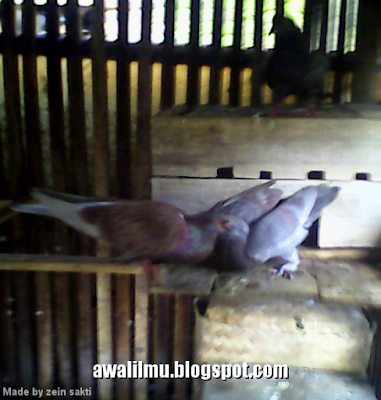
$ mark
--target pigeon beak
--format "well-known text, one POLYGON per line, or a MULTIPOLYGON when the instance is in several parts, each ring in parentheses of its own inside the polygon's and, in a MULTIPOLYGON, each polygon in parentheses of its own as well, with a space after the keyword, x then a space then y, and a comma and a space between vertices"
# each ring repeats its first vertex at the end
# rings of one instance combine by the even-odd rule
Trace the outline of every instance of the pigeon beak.
POLYGON ((269 35, 276 33, 275 32, 274 25, 273 25, 269 33, 269 35))
POLYGON ((219 220, 214 220, 213 223, 218 226, 222 227, 223 229, 230 230, 231 226, 231 224, 229 220, 221 220, 217 219, 219 220))

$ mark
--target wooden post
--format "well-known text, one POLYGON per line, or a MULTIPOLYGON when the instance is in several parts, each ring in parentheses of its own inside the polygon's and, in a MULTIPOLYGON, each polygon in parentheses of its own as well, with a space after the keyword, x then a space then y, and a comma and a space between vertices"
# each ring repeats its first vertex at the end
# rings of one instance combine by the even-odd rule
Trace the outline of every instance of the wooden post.
POLYGON ((239 100, 241 91, 240 76, 241 72, 241 68, 238 61, 239 59, 239 55, 241 48, 242 30, 243 0, 237 0, 235 4, 234 32, 233 49, 235 55, 234 60, 238 60, 232 65, 230 78, 229 97, 229 105, 235 107, 239 105, 239 100))
POLYGON ((119 30, 118 47, 120 50, 117 60, 117 86, 116 90, 117 102, 117 119, 116 136, 117 190, 117 196, 120 198, 132 198, 132 155, 131 124, 131 103, 130 80, 130 63, 127 59, 126 54, 126 49, 128 38, 127 33, 128 29, 127 6, 127 0, 119 0, 119 30))
POLYGON ((151 28, 151 18, 152 0, 143 0, 142 13, 142 43, 140 44, 142 52, 139 60, 138 79, 138 105, 137 128, 134 164, 133 182, 134 190, 133 197, 137 199, 151 199, 152 156, 151 141, 151 107, 152 101, 151 97, 152 81, 152 62, 150 38, 151 28))
POLYGON ((379 23, 381 16, 380 3, 376 0, 359 1, 359 7, 358 28, 356 50, 356 59, 352 87, 352 101, 359 102, 372 102, 376 101, 377 87, 377 72, 376 61, 381 38, 381 28, 379 23))
POLYGON ((200 87, 199 89, 200 79, 200 66, 198 60, 197 53, 199 37, 200 15, 200 0, 191 0, 191 14, 190 35, 189 50, 189 58, 191 61, 188 66, 187 89, 187 98, 186 102, 189 107, 196 107, 199 103, 199 95, 200 87))
POLYGON ((221 96, 221 66, 219 60, 218 60, 221 49, 221 37, 222 15, 222 0, 215 0, 214 3, 213 28, 213 32, 212 47, 215 55, 213 58, 213 63, 210 70, 209 104, 215 105, 219 104, 221 96))
POLYGON ((262 50, 262 42, 263 20, 262 16, 263 14, 263 0, 257 0, 255 4, 255 29, 254 33, 255 55, 252 72, 251 83, 252 87, 251 92, 251 106, 259 106, 261 103, 261 96, 262 74, 261 59, 263 55, 262 50))
POLYGON ((166 57, 166 61, 163 62, 162 71, 161 100, 161 109, 169 108, 173 106, 175 102, 175 66, 172 59, 173 55, 174 39, 174 13, 175 7, 174 0, 167 0, 165 10, 165 30, 164 37, 165 35, 164 45, 166 49, 165 51, 166 57))

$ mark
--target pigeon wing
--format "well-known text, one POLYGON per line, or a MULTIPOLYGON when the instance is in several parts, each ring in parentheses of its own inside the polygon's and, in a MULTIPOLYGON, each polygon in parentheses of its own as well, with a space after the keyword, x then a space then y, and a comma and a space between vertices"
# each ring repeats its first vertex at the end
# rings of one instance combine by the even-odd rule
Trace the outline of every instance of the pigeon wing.
POLYGON ((304 226, 316 201, 317 191, 313 185, 300 190, 283 202, 277 207, 251 226, 245 251, 248 256, 253 258, 258 262, 264 262, 281 254, 285 249, 289 248, 296 247, 302 239, 305 231, 304 226))

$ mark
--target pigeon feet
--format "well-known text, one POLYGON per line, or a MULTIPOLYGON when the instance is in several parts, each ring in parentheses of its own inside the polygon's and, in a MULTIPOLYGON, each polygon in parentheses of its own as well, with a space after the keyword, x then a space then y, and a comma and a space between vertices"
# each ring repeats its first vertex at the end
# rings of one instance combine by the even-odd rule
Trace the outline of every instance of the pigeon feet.
POLYGON ((274 279, 280 277, 287 279, 292 279, 292 273, 296 271, 298 268, 298 266, 294 264, 290 263, 286 263, 278 267, 276 267, 269 269, 269 277, 270 279, 274 279))
POLYGON ((270 111, 261 113, 260 116, 265 117, 269 117, 285 115, 287 114, 286 112, 282 111, 279 105, 275 105, 270 111))
POLYGON ((151 263, 148 261, 143 261, 141 264, 144 272, 149 283, 150 282, 156 282, 160 281, 160 266, 165 265, 163 264, 155 264, 151 263))
POLYGON ((280 277, 288 280, 292 279, 292 275, 291 272, 287 271, 282 271, 282 268, 280 267, 278 268, 273 268, 269 269, 268 279, 274 280, 275 279, 280 277))
POLYGON ((315 117, 322 114, 322 111, 317 110, 313 107, 311 106, 307 106, 309 107, 305 110, 298 110, 294 111, 295 114, 299 116, 308 117, 315 117))

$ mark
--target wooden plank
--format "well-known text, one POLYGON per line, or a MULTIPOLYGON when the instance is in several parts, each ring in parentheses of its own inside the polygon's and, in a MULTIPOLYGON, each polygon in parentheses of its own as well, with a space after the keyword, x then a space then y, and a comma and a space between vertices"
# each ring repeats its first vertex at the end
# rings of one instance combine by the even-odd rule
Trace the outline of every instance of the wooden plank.
MULTIPOLYGON (((108 123, 107 78, 106 64, 104 48, 103 16, 104 2, 101 0, 94 5, 93 34, 92 42, 93 58, 92 70, 93 74, 93 143, 94 147, 93 160, 94 182, 93 181, 95 195, 99 197, 107 197, 109 190, 109 172, 108 123)), ((104 364, 112 364, 112 323, 111 300, 111 274, 101 273, 96 275, 97 307, 97 363, 104 364)), ((99 379, 97 383, 99 398, 107 400, 112 397, 113 391, 113 381, 109 379, 99 379)), ((109 249, 101 243, 97 243, 97 256, 105 256, 109 254, 109 249)))
POLYGON ((83 272, 92 273, 102 272, 128 274, 138 274, 143 270, 139 264, 126 264, 121 261, 116 259, 92 257, 51 256, 20 254, 0 254, 0 270, 29 271, 41 271, 64 272, 83 272))
POLYGON ((53 341, 51 298, 51 294, 50 277, 49 273, 43 272, 33 273, 35 283, 36 303, 36 331, 37 353, 37 376, 38 388, 45 390, 53 388, 53 341))
MULTIPOLYGON (((132 159, 131 120, 131 101, 130 78, 130 64, 123 55, 117 61, 117 86, 116 90, 117 102, 117 116, 116 139, 117 187, 117 195, 121 198, 131 198, 132 194, 132 159)), ((126 46, 128 25, 127 10, 127 0, 121 0, 119 14, 119 40, 121 51, 121 55, 125 53, 121 50, 126 46)))
MULTIPOLYGON (((132 353, 133 347, 133 299, 134 295, 133 286, 133 278, 126 275, 114 275, 115 297, 114 319, 115 323, 114 340, 114 362, 118 364, 124 364, 133 359, 132 353)), ((127 379, 117 379, 115 382, 115 396, 116 400, 132 399, 132 381, 127 379)))
MULTIPOLYGON (((66 182, 67 178, 65 133, 63 100, 62 79, 61 60, 57 53, 52 52, 47 58, 47 87, 49 115, 50 147, 53 185, 56 190, 65 192, 67 189, 66 182)), ((54 48, 58 40, 58 26, 57 22, 58 16, 55 1, 49 0, 48 4, 47 23, 47 39, 54 48)))
MULTIPOLYGON (((149 361, 156 364, 172 364, 173 360, 173 336, 174 306, 175 300, 174 295, 168 294, 155 294, 150 297, 153 304, 152 327, 153 332, 152 333, 153 338, 152 345, 152 359, 149 361)), ((172 383, 170 379, 158 379, 153 382, 155 388, 153 394, 153 398, 159 400, 170 397, 169 390, 172 383)))
POLYGON ((164 45, 166 49, 165 51, 167 60, 163 63, 162 70, 161 99, 161 109, 169 108, 173 106, 175 102, 175 66, 172 59, 172 55, 174 44, 174 19, 175 7, 174 0, 167 0, 165 8, 165 18, 164 45))
POLYGON ((357 39, 356 50, 357 56, 354 70, 352 88, 352 101, 361 102, 369 101, 374 103, 377 98, 377 80, 378 78, 376 65, 377 61, 377 48, 379 45, 378 37, 380 37, 381 29, 377 22, 381 17, 381 12, 378 4, 374 1, 363 2, 359 2, 358 16, 357 39))
MULTIPOLYGON (((239 106, 239 101, 241 90, 241 81, 240 83, 241 68, 238 64, 234 65, 231 69, 230 79, 229 96, 229 105, 235 107, 239 106)), ((242 30, 243 8, 243 0, 237 0, 235 3, 234 31, 233 44, 233 50, 235 54, 239 54, 241 49, 242 30)))
POLYGON ((319 48, 326 52, 327 44, 328 20, 329 0, 323 0, 322 22, 321 27, 320 42, 320 46, 319 48))
POLYGON ((56 362, 55 369, 55 373, 59 382, 59 386, 64 389, 69 390, 73 388, 74 380, 74 361, 72 339, 72 328, 70 298, 70 275, 66 273, 58 273, 52 275, 53 323, 53 343, 54 355, 56 362))
MULTIPOLYGON (((193 358, 194 320, 195 317, 193 309, 193 298, 190 296, 178 295, 176 298, 175 320, 174 351, 173 359, 180 363, 184 363, 188 360, 192 363, 193 358)), ((174 380, 175 398, 177 400, 187 399, 191 397, 189 395, 192 385, 192 379, 178 379, 174 380)))
MULTIPOLYGON (((7 197, 8 189, 8 181, 7 170, 8 166, 6 160, 5 154, 6 148, 6 142, 5 137, 7 136, 3 134, 3 128, 0 124, 0 198, 5 198, 7 197)), ((1 216, 0 218, 0 225, 1 223, 1 216)), ((2 67, 2 61, 1 63, 1 69, 2 67)))
MULTIPOLYGON (((338 39, 338 49, 337 49, 339 56, 339 61, 342 61, 343 51, 344 53, 345 31, 345 22, 346 16, 347 0, 341 0, 340 15, 340 21, 338 39)), ((334 87, 333 92, 333 102, 337 103, 341 103, 341 98, 343 77, 344 73, 343 68, 343 64, 342 62, 338 65, 342 68, 336 70, 335 75, 334 87)))
POLYGON ((219 57, 217 55, 221 49, 221 37, 222 15, 222 0, 214 0, 213 28, 213 32, 212 47, 215 54, 215 61, 210 69, 210 77, 209 100, 209 104, 216 105, 220 103, 221 93, 221 72, 222 68, 219 61, 219 57))
POLYGON ((12 386, 16 386, 17 382, 16 359, 16 349, 14 323, 14 300, 12 290, 12 274, 8 271, 0 271, 0 284, 1 288, 0 295, 0 315, 1 349, 1 357, 0 361, 4 375, 4 379, 12 386))
POLYGON ((42 152, 41 135, 40 110, 39 105, 38 90, 37 73, 36 56, 34 52, 35 38, 35 9, 33 5, 33 0, 26 0, 23 5, 23 32, 28 42, 28 52, 24 54, 23 59, 24 102, 25 112, 25 132, 27 144, 27 158, 28 168, 27 173, 29 186, 43 187, 44 183, 44 173, 42 152))
POLYGON ((79 31, 79 21, 78 8, 75 1, 70 0, 68 3, 66 19, 67 23, 67 40, 70 41, 72 54, 67 60, 68 74, 69 121, 70 137, 70 143, 71 191, 84 195, 88 194, 88 173, 86 131, 83 81, 82 60, 79 49, 80 34, 79 31))
POLYGON ((381 247, 380 238, 381 210, 377 198, 381 193, 381 183, 362 181, 353 181, 351 182, 339 182, 342 190, 336 201, 329 207, 325 210, 320 222, 319 246, 324 247, 381 247))
POLYGON ((262 101, 261 96, 262 76, 261 56, 263 56, 262 50, 263 18, 262 19, 263 11, 263 0, 257 0, 255 3, 255 15, 254 38, 255 54, 252 73, 251 82, 252 87, 251 90, 251 106, 259 106, 262 101))
POLYGON ((32 334, 32 326, 34 309, 32 309, 31 294, 32 287, 31 283, 31 274, 28 272, 17 272, 15 275, 15 309, 16 313, 15 318, 17 332, 16 339, 18 366, 18 370, 19 374, 18 381, 21 387, 30 390, 35 386, 36 380, 36 371, 33 350, 35 347, 32 334))
POLYGON ((276 0, 276 12, 282 16, 284 15, 284 0, 276 0))
MULTIPOLYGON (((88 165, 88 153, 86 133, 85 113, 84 90, 82 59, 80 51, 80 25, 78 9, 76 1, 72 0, 68 2, 66 10, 67 32, 67 41, 71 47, 71 55, 67 59, 68 98, 69 120, 70 160, 70 164, 67 164, 68 172, 68 179, 70 192, 82 195, 88 195, 90 191, 90 187, 88 165)), ((72 239, 71 247, 75 253, 88 254, 89 248, 89 239, 84 235, 76 232, 72 239)))
POLYGON ((12 0, 5 0, 2 5, 2 22, 4 46, 3 57, 4 91, 7 137, 7 147, 13 150, 9 152, 8 161, 10 167, 9 172, 9 192, 8 194, 10 198, 18 198, 25 194, 26 180, 25 161, 23 155, 23 147, 22 140, 23 136, 21 110, 18 62, 18 57, 12 44, 15 33, 14 18, 14 6, 12 0))
POLYGON ((370 173, 373 180, 381 180, 381 170, 379 166, 379 149, 381 140, 378 134, 381 124, 377 119, 381 108, 377 107, 365 117, 359 106, 348 106, 338 108, 336 115, 333 109, 332 114, 327 110, 325 119, 262 118, 226 117, 213 115, 206 117, 154 117, 152 125, 152 140, 154 175, 208 177, 214 176, 218 168, 225 166, 234 166, 235 177, 258 177, 261 171, 271 171, 274 178, 304 179, 311 170, 321 170, 326 172, 327 179, 336 179, 351 180, 358 171, 370 173), (349 115, 357 115, 353 120, 349 115), (180 155, 178 148, 183 149, 180 155), (342 118, 337 115, 349 116, 342 118), (218 137, 218 147, 216 143, 218 137))
POLYGON ((136 129, 135 157, 134 166, 135 170, 133 178, 133 197, 137 199, 149 199, 151 195, 152 160, 151 149, 151 108, 152 100, 151 96, 152 82, 152 64, 150 40, 151 26, 151 22, 152 0, 143 0, 142 9, 142 54, 139 61, 138 74, 138 99, 136 129))
POLYGON ((191 0, 191 14, 190 31, 189 54, 192 61, 188 66, 187 85, 187 96, 186 103, 189 107, 193 107, 199 104, 200 80, 200 67, 195 56, 197 52, 199 38, 200 28, 200 0, 191 0))
POLYGON ((93 394, 95 391, 95 382, 90 371, 92 371, 93 365, 97 362, 95 353, 96 341, 94 329, 95 323, 95 315, 93 307, 93 299, 95 296, 95 283, 94 276, 86 273, 80 273, 76 275, 75 287, 76 317, 75 325, 76 329, 76 357, 78 380, 78 386, 86 388, 91 388, 93 394))
MULTIPOLYGON (((111 309, 111 283, 110 274, 98 273, 96 277, 97 287, 97 363, 106 364, 112 364, 112 322, 111 318, 112 314, 111 309)), ((109 379, 98 379, 97 383, 98 385, 98 395, 100 399, 104 399, 106 400, 112 398, 113 390, 113 381, 109 379)))
POLYGON ((311 51, 310 47, 311 39, 312 19, 313 11, 313 0, 306 0, 305 7, 305 14, 303 27, 303 31, 306 42, 308 45, 308 47, 311 51))
MULTIPOLYGON (((135 294, 134 301, 135 299, 134 332, 134 337, 133 360, 136 361, 146 363, 148 362, 148 290, 146 276, 142 274, 135 276, 134 288, 135 294)), ((133 386, 134 399, 139 400, 144 400, 148 398, 148 379, 137 379, 132 382, 133 386)))

